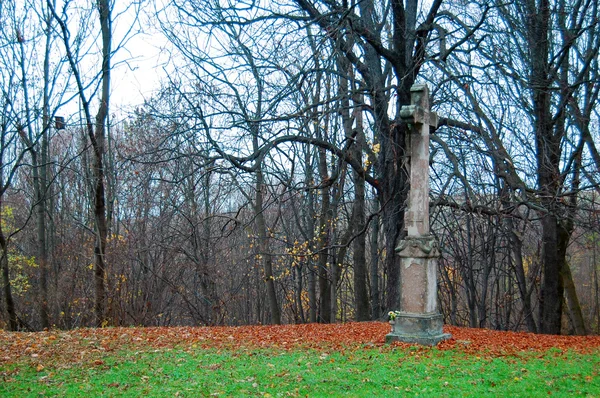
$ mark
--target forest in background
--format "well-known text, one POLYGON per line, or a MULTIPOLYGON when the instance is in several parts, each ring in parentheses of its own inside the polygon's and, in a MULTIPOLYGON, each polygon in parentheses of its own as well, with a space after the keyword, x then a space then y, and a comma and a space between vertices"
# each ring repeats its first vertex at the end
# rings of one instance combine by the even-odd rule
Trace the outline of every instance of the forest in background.
POLYGON ((0 327, 12 330, 106 326, 230 325, 360 321, 382 319, 399 305, 399 262, 395 249, 401 239, 408 188, 407 126, 400 117, 400 106, 410 104, 410 87, 415 83, 428 83, 439 124, 431 136, 430 181, 431 225, 442 252, 438 270, 440 310, 446 324, 554 334, 600 334, 600 230, 599 82, 600 14, 597 0, 540 0, 468 2, 460 0, 240 0, 134 0, 117 5, 110 0, 0 0, 0 228, 1 308, 0 327), (166 60, 155 68, 166 73, 150 98, 132 109, 110 100, 119 86, 112 79, 117 68, 136 68, 129 56, 134 37, 148 35, 166 60))

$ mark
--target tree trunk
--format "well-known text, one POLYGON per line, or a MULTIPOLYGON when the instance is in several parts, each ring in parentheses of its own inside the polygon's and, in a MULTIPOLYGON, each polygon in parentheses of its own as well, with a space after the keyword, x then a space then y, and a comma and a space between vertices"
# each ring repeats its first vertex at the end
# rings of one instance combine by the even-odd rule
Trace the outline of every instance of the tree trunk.
POLYGON ((379 272, 378 267, 379 259, 378 246, 379 224, 379 216, 374 216, 371 222, 370 257, 371 261, 370 268, 371 317, 371 320, 379 320, 380 314, 379 279, 379 272))
MULTIPOLYGON (((47 164, 47 131, 44 131, 42 140, 42 156, 38 163, 34 162, 33 167, 39 170, 39 175, 34 175, 34 179, 38 178, 35 184, 35 188, 37 203, 36 211, 37 231, 37 246, 38 251, 37 260, 40 272, 40 291, 41 295, 40 302, 40 315, 41 327, 44 329, 50 327, 48 303, 48 263, 47 240, 46 215, 47 164)), ((49 128, 46 122, 44 130, 49 128)), ((47 121, 47 116, 43 118, 47 121)))
POLYGON ((367 287, 366 245, 366 233, 362 231, 365 227, 365 181, 355 172, 353 172, 355 192, 355 196, 353 206, 353 224, 354 234, 359 234, 355 239, 353 243, 354 290, 355 296, 356 321, 365 321, 369 320, 369 299, 367 287))
MULTIPOLYGON (((317 300, 316 275, 317 271, 314 264, 313 256, 309 255, 307 258, 307 283, 309 310, 309 321, 314 324, 317 320, 317 300)), ((306 214, 307 236, 308 246, 311 253, 315 251, 316 245, 314 233, 315 233, 315 221, 316 217, 314 195, 314 191, 310 189, 306 192, 307 198, 307 216, 306 214)), ((306 169, 305 174, 305 179, 308 185, 310 186, 314 184, 313 172, 311 162, 310 149, 306 149, 305 158, 305 165, 306 169)))
MULTIPOLYGON (((317 272, 320 297, 319 305, 318 322, 323 323, 331 323, 331 283, 330 276, 329 251, 330 217, 330 190, 328 186, 321 190, 321 213, 319 219, 318 237, 316 237, 319 252, 317 262, 317 272)), ((320 151, 320 165, 319 167, 322 181, 326 181, 328 178, 327 168, 324 151, 320 151)))
POLYGON ((92 144, 94 155, 93 167, 95 184, 94 191, 94 211, 97 235, 96 239, 94 275, 95 283, 95 320, 96 326, 104 326, 106 322, 105 314, 106 304, 106 292, 105 288, 106 274, 106 266, 105 255, 108 233, 106 213, 104 164, 106 121, 108 114, 110 90, 111 58, 112 52, 111 48, 112 40, 110 4, 108 0, 99 0, 97 4, 102 35, 102 87, 100 105, 96 116, 95 131, 92 125, 88 122, 88 130, 92 144))
POLYGON ((564 290, 561 277, 557 249, 558 242, 557 235, 558 233, 556 216, 547 213, 542 220, 542 254, 543 272, 540 303, 540 332, 546 334, 560 334, 561 330, 562 303, 564 290))
POLYGON ((396 310, 400 308, 400 260, 395 250, 404 228, 404 215, 409 186, 409 180, 407 172, 404 166, 403 151, 406 146, 404 141, 404 128, 381 125, 379 134, 382 149, 380 153, 386 153, 379 156, 377 171, 381 184, 379 202, 382 212, 383 218, 382 222, 385 239, 384 246, 385 253, 384 268, 387 274, 386 295, 386 309, 391 310, 396 310))
POLYGON ((551 79, 551 68, 549 59, 550 25, 550 6, 548 0, 542 0, 536 4, 532 2, 527 4, 527 9, 530 15, 525 16, 529 43, 531 70, 529 82, 532 92, 535 140, 537 155, 537 172, 540 201, 544 209, 541 215, 542 237, 542 282, 540 296, 540 332, 546 334, 560 334, 561 326, 563 291, 559 253, 557 252, 558 244, 559 221, 557 215, 557 205, 555 201, 559 190, 560 176, 559 170, 560 154, 560 137, 553 133, 553 119, 551 111, 552 86, 551 79))

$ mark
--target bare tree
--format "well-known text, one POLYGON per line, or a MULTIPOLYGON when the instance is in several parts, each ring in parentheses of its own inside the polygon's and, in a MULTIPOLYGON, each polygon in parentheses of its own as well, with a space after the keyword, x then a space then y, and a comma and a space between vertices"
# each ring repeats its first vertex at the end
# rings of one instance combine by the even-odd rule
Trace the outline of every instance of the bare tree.
MULTIPOLYGON (((76 83, 77 91, 84 116, 85 130, 92 149, 93 198, 94 218, 96 241, 94 250, 95 256, 94 274, 95 286, 95 325, 100 326, 105 323, 106 295, 106 259, 105 255, 108 232, 105 190, 105 170, 104 159, 106 148, 106 125, 109 108, 112 44, 112 27, 111 6, 108 0, 99 0, 94 7, 98 14, 101 36, 101 51, 100 70, 98 83, 100 87, 100 97, 96 115, 93 120, 91 112, 91 96, 88 91, 89 83, 85 82, 79 58, 81 49, 76 47, 78 43, 73 40, 69 25, 67 2, 59 15, 51 1, 47 3, 60 29, 62 43, 64 47, 70 69, 76 83)), ((79 18, 86 19, 82 14, 79 18)))

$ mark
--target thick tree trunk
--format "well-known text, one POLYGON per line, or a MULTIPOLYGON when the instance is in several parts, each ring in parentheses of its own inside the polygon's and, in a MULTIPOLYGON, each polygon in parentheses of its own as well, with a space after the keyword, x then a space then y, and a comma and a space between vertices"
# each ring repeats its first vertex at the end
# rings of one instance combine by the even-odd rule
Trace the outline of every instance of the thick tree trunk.
POLYGON ((355 239, 353 243, 354 290, 355 296, 356 321, 365 321, 369 320, 369 299, 367 287, 366 243, 366 233, 362 232, 365 227, 365 181, 355 171, 353 174, 354 178, 355 196, 353 206, 353 226, 355 234, 359 234, 355 239))
MULTIPOLYGON (((323 323, 329 323, 332 321, 331 316, 331 285, 329 255, 329 250, 331 215, 331 208, 330 187, 328 186, 321 189, 321 213, 319 217, 319 223, 318 234, 316 237, 319 251, 317 263, 318 271, 318 281, 320 296, 319 307, 318 322, 323 323)), ((326 156, 326 152, 319 148, 319 172, 321 180, 324 182, 329 180, 326 156)))
POLYGON ((371 222, 370 256, 371 261, 370 266, 370 285, 371 307, 371 319, 375 320, 379 319, 380 315, 379 278, 379 271, 378 267, 379 261, 378 245, 379 225, 379 216, 374 216, 371 222))
POLYGON ((529 82, 532 91, 534 126, 537 156, 537 166, 538 188, 540 193, 541 203, 544 209, 541 215, 542 239, 542 282, 540 296, 540 332, 546 334, 560 334, 561 326, 563 287, 561 275, 561 262, 558 251, 558 232, 559 224, 556 199, 559 190, 560 178, 559 166, 560 158, 560 137, 553 132, 553 117, 551 111, 551 100, 552 92, 549 37, 550 29, 550 6, 548 0, 542 0, 537 3, 529 2, 526 7, 530 15, 525 16, 529 43, 531 70, 529 82))
MULTIPOLYGON (((395 251, 404 229, 404 216, 409 188, 409 179, 405 165, 404 151, 406 147, 405 138, 405 126, 401 125, 393 127, 387 123, 383 122, 384 116, 380 115, 378 119, 382 120, 378 127, 379 140, 382 149, 377 162, 377 174, 381 184, 379 198, 379 204, 382 210, 382 216, 383 232, 385 237, 384 246, 385 253, 384 264, 384 269, 387 275, 387 282, 385 287, 386 305, 387 310, 396 310, 400 308, 400 260, 395 251)), ((382 108, 385 104, 380 104, 376 109, 382 108)))
POLYGON ((547 213, 542 220, 542 254, 543 272, 541 292, 540 315, 540 332, 546 334, 560 334, 561 330, 561 323, 563 294, 564 290, 560 273, 561 269, 557 252, 557 223, 556 216, 547 213))

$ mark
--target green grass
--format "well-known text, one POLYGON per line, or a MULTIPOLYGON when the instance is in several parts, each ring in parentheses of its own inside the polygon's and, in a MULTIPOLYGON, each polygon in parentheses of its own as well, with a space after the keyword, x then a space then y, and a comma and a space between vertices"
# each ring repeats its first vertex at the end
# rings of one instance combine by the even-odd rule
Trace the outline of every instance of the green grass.
POLYGON ((381 396, 491 396, 539 396, 551 394, 557 396, 600 396, 600 355, 552 351, 545 354, 530 353, 514 357, 497 358, 473 356, 457 351, 442 351, 435 349, 372 347, 333 352, 310 349, 297 349, 290 351, 259 349, 249 349, 234 351, 226 349, 173 349, 151 352, 136 352, 128 351, 106 354, 99 360, 84 366, 48 365, 41 369, 32 362, 23 361, 0 368, 0 397, 34 397, 45 396, 74 397, 153 396, 157 397, 250 396, 284 397, 289 396, 347 396, 358 397, 381 396))

